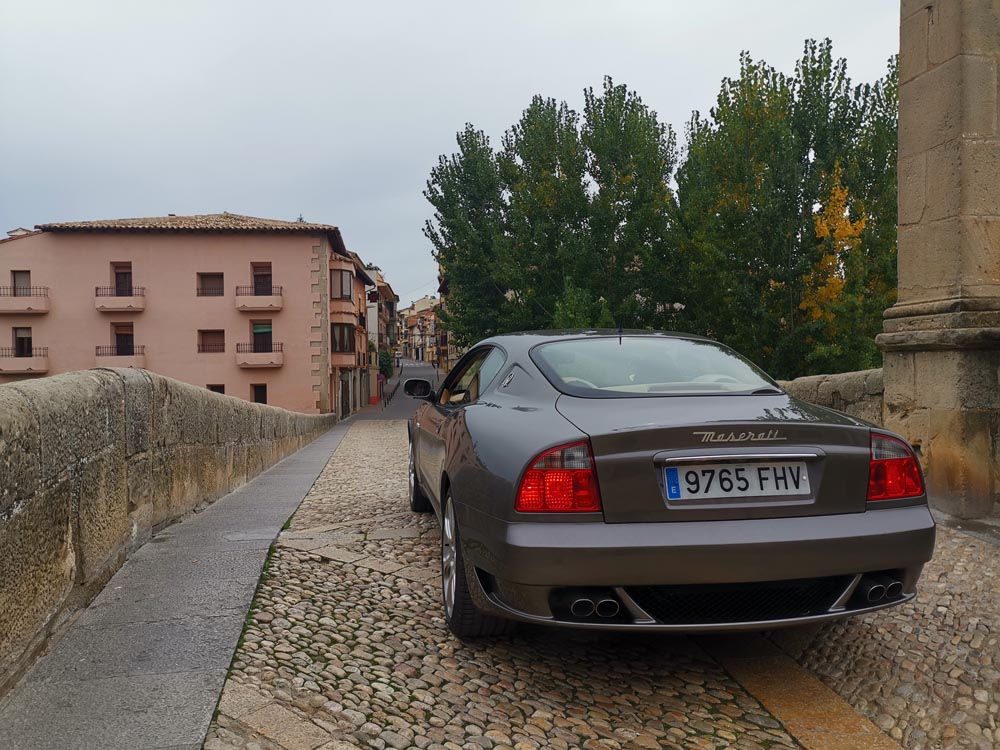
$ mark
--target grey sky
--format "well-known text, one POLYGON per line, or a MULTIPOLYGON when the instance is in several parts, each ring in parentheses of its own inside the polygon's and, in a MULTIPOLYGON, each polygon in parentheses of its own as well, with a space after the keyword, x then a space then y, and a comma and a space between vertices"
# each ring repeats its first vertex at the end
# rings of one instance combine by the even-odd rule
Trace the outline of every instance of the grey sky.
POLYGON ((435 269, 421 227, 431 211, 420 193, 439 154, 453 151, 455 133, 468 120, 497 140, 536 93, 566 100, 579 111, 585 86, 599 87, 605 73, 635 89, 680 135, 692 109, 708 111, 724 76, 736 73, 740 49, 790 72, 806 37, 832 37, 836 55, 846 57, 855 83, 882 76, 887 58, 899 50, 897 0, 602 0, 368 2, 225 0, 146 2, 122 0, 8 0, 0 4, 0 226, 1 230, 51 221, 227 211, 283 219, 304 218, 339 225, 348 246, 381 267, 404 302, 436 290, 435 269))

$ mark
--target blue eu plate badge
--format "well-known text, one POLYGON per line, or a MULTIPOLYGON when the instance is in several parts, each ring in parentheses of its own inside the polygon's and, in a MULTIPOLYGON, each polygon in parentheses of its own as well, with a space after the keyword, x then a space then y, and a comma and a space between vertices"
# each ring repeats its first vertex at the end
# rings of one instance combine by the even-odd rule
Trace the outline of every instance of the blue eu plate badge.
POLYGON ((678 468, 667 468, 665 473, 666 477, 667 495, 669 499, 681 499, 681 492, 679 480, 678 468))

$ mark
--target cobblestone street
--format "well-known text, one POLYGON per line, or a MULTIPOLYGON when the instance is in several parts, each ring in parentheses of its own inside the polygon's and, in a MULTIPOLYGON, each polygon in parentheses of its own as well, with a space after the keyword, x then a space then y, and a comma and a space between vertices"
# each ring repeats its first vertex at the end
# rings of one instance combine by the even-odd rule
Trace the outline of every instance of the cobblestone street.
MULTIPOLYGON (((449 635, 442 617, 438 578, 439 541, 434 515, 412 515, 406 508, 406 422, 381 420, 355 423, 274 548, 204 748, 346 750, 350 748, 848 748, 857 746, 823 733, 822 717, 811 716, 812 732, 798 731, 800 723, 767 708, 773 705, 765 674, 742 678, 743 670, 731 669, 712 645, 721 639, 581 633, 524 627, 512 637, 466 644, 449 635)), ((987 542, 942 528, 937 557, 925 573, 923 592, 915 603, 866 618, 770 636, 793 684, 799 674, 814 678, 784 655, 793 657, 849 702, 830 724, 859 716, 867 748, 993 747, 997 734, 997 551, 987 542)), ((765 643, 758 635, 722 637, 723 650, 765 643)), ((794 684, 777 687, 801 692, 807 703, 816 692, 794 684)), ((810 710, 823 713, 822 696, 810 710)))

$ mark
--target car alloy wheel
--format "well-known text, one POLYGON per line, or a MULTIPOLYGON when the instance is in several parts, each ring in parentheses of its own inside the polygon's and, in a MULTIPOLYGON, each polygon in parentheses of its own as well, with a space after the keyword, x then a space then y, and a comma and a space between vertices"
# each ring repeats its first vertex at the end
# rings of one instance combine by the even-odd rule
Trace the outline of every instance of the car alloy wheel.
POLYGON ((447 624, 452 633, 462 638, 471 638, 500 635, 512 632, 515 626, 513 621, 492 616, 480 611, 474 603, 470 592, 458 523, 451 494, 447 493, 443 501, 441 529, 442 594, 447 624))
POLYGON ((457 581, 457 565, 456 528, 454 510, 454 503, 450 502, 446 506, 442 521, 441 563, 442 567, 442 588, 446 617, 450 620, 454 612, 457 581))

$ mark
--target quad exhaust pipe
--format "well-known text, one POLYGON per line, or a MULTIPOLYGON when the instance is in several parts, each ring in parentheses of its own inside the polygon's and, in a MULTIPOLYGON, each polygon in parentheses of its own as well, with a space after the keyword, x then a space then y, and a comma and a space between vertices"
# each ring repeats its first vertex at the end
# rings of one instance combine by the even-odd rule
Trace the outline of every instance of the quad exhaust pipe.
POLYGON ((620 610, 620 605, 617 600, 610 598, 595 599, 583 597, 573 601, 570 607, 570 611, 574 617, 581 618, 588 618, 596 614, 599 618, 612 618, 618 615, 620 610))

